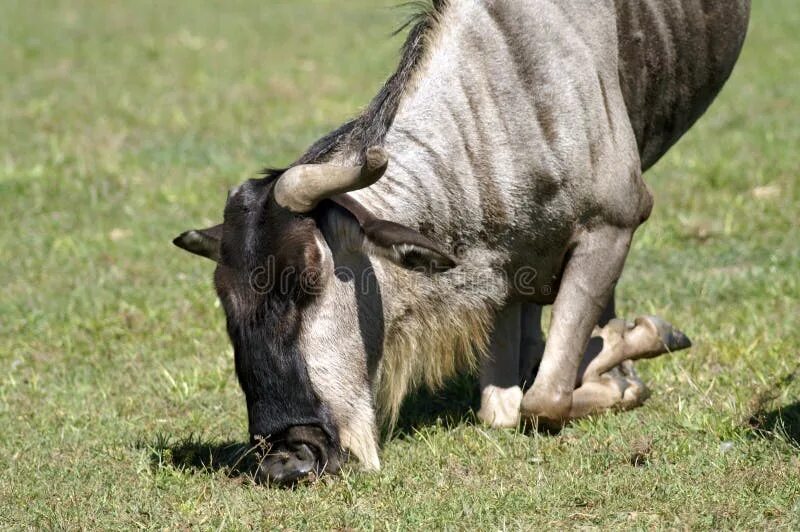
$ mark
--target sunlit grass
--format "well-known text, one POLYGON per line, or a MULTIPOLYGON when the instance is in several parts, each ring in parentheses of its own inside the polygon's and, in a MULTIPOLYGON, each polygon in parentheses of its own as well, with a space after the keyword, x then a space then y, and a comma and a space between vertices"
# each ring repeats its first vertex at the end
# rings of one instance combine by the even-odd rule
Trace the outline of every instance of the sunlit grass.
POLYGON ((461 379, 445 395, 422 395, 410 403, 400 432, 385 443, 380 474, 353 472, 293 491, 255 487, 248 476, 244 403, 233 373, 233 360, 211 284, 211 265, 173 249, 169 241, 182 230, 218 221, 227 189, 267 165, 285 165, 314 139, 361 109, 392 69, 402 39, 388 37, 405 15, 387 2, 256 2, 11 0, 0 4, 0 213, 0 287, 0 469, 0 526, 63 528, 349 528, 431 528, 646 527, 755 528, 800 526, 800 330, 800 239, 798 71, 800 12, 791 0, 756 1, 750 38, 729 86, 700 123, 647 177, 657 199, 653 217, 638 233, 618 295, 623 315, 661 314, 683 328, 695 342, 693 350, 640 365, 643 374, 655 396, 639 411, 578 422, 556 437, 476 427, 470 412, 472 383, 461 379))

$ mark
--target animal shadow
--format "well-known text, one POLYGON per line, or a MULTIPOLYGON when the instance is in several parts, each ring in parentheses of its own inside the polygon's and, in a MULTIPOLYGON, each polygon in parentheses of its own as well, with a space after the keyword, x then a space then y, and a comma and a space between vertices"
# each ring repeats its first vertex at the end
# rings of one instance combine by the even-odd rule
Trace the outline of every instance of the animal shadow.
POLYGON ((760 437, 771 438, 776 435, 781 435, 793 445, 800 447, 800 400, 791 404, 774 409, 770 411, 760 411, 755 413, 750 419, 749 425, 753 428, 753 433, 760 437))
MULTIPOLYGON (((233 441, 212 442, 194 434, 178 439, 160 434, 156 434, 153 442, 138 442, 135 447, 149 450, 151 466, 154 470, 165 466, 197 474, 211 474, 222 471, 232 478, 253 477, 257 467, 257 459, 252 448, 245 443, 233 441)), ((397 422, 391 433, 384 429, 383 440, 406 437, 425 427, 438 426, 451 429, 464 424, 475 424, 475 413, 479 407, 479 389, 477 376, 466 374, 451 379, 440 389, 432 391, 422 387, 409 395, 402 405, 397 422)))
POLYGON ((150 452, 151 467, 155 469, 166 466, 188 472, 209 474, 222 471, 232 478, 247 477, 253 477, 257 466, 257 460, 252 448, 244 443, 231 441, 217 442, 210 442, 197 435, 192 434, 177 441, 159 434, 155 439, 155 443, 145 444, 139 443, 136 447, 147 448, 150 452))
POLYGON ((422 387, 407 397, 402 405, 392 437, 401 437, 410 435, 421 428, 428 426, 443 426, 447 428, 451 428, 464 423, 470 424, 474 422, 474 413, 479 407, 479 394, 477 378, 473 375, 461 375, 449 380, 440 390, 432 391, 422 387))
MULTIPOLYGON (((194 474, 213 474, 221 471, 231 478, 253 478, 257 467, 257 459, 252 447, 243 442, 231 441, 214 442, 194 433, 180 439, 157 433, 152 441, 140 441, 135 444, 136 448, 149 450, 150 467, 155 470, 165 466, 194 474)), ((426 426, 441 426, 452 428, 463 423, 472 423, 474 418, 472 412, 477 409, 478 393, 477 379, 473 376, 465 375, 451 380, 441 389, 434 392, 424 389, 412 393, 404 402, 393 432, 384 437, 405 437, 426 426)))
POLYGON ((800 379, 800 365, 784 376, 764 391, 756 396, 755 401, 754 413, 749 420, 749 425, 755 436, 766 438, 773 438, 777 435, 784 437, 790 444, 800 447, 800 401, 774 408, 779 392, 800 379))

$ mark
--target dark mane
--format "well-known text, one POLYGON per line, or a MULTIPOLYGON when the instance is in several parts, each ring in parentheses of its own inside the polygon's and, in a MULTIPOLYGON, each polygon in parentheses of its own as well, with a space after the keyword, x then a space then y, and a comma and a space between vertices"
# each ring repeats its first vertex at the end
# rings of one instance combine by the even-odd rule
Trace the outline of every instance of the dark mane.
MULTIPOLYGON (((382 145, 385 137, 394 120, 402 95, 425 55, 427 38, 450 0, 433 0, 429 2, 409 2, 402 5, 416 7, 416 12, 397 30, 392 34, 397 34, 413 24, 401 51, 401 58, 397 69, 388 79, 361 115, 347 122, 318 140, 292 165, 327 162, 335 152, 346 151, 362 154, 371 146, 382 145)), ((262 172, 268 178, 278 178, 286 169, 268 169, 262 172)))

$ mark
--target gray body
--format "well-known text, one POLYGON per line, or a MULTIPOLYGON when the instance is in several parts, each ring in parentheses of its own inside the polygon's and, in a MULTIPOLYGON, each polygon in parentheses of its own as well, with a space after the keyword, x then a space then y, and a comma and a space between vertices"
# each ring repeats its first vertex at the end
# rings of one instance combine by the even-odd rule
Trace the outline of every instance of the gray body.
MULTIPOLYGON (((386 175, 372 187, 350 193, 380 216, 414 227, 461 254, 459 271, 439 275, 435 281, 414 279, 413 297, 407 296, 403 278, 381 283, 385 356, 397 359, 372 381, 387 381, 401 391, 378 392, 379 407, 396 408, 409 380, 438 385, 440 364, 459 366, 458 352, 440 354, 441 336, 459 343, 458 331, 433 331, 420 315, 451 316, 431 324, 468 322, 464 329, 474 336, 479 326, 464 314, 494 313, 494 330, 509 312, 513 322, 521 312, 518 303, 553 304, 566 267, 565 256, 586 250, 586 261, 576 265, 573 283, 578 297, 566 297, 553 316, 565 315, 563 329, 550 332, 554 361, 540 370, 542 404, 528 405, 528 411, 548 418, 564 417, 563 395, 570 393, 584 348, 619 275, 633 231, 648 217, 653 202, 640 173, 654 164, 705 111, 728 78, 741 50, 749 16, 749 1, 671 0, 572 2, 540 0, 486 2, 456 0, 442 10, 427 47, 428 54, 407 88, 383 144, 392 157, 386 175), (414 331, 424 338, 399 342, 392 332, 404 338, 414 331), (395 341, 407 352, 392 353, 395 341), (409 346, 423 352, 409 354, 409 346)), ((484 365, 484 386, 496 376, 509 387, 528 375, 496 375, 484 365)), ((526 330, 517 333, 524 352, 526 334, 538 332, 537 311, 531 308, 526 330)), ((502 364, 504 337, 493 341, 489 366, 502 364)), ((332 159, 345 165, 359 156, 344 150, 332 159)), ((521 353, 510 365, 532 365, 521 353)))
MULTIPOLYGON (((560 275, 565 252, 578 229, 600 224, 634 228, 649 214, 651 198, 638 174, 653 165, 706 109, 729 76, 743 42, 749 2, 645 1, 564 2, 530 0, 483 2, 451 2, 432 41, 428 59, 405 94, 384 143, 391 157, 389 171, 376 185, 351 194, 381 216, 423 229, 443 243, 474 249, 479 246, 498 256, 510 273, 523 265, 535 267, 543 284, 560 275)), ((541 295, 530 299, 550 304, 556 294, 541 295)), ((345 163, 358 154, 343 153, 336 159, 345 163)))
MULTIPOLYGON (((407 390, 419 384, 438 385, 449 375, 479 364, 474 354, 489 346, 491 353, 483 365, 481 418, 495 425, 513 424, 520 415, 556 423, 589 411, 597 396, 586 394, 579 372, 594 325, 612 317, 612 308, 603 315, 623 266, 634 231, 650 214, 653 200, 641 176, 704 112, 728 77, 739 54, 747 28, 750 0, 600 0, 589 2, 554 0, 455 0, 437 3, 424 31, 412 32, 410 40, 420 40, 416 60, 401 62, 402 85, 378 96, 370 119, 385 126, 375 138, 390 156, 384 176, 366 189, 350 190, 349 195, 377 217, 410 227, 452 252, 459 265, 440 274, 419 273, 397 266, 402 245, 388 250, 374 244, 344 210, 328 209, 315 215, 314 243, 325 286, 304 309, 297 344, 316 395, 332 415, 342 444, 368 467, 378 468, 376 429, 380 413, 392 420, 407 390), (555 305, 546 347, 540 339, 538 305, 555 305), (529 378, 532 365, 538 365, 535 381, 523 397, 521 382, 529 378), (538 349, 537 361, 526 360, 538 349)), ((362 163, 372 122, 342 131, 325 149, 298 162, 347 166, 362 163)), ((627 338, 628 347, 613 356, 601 353, 602 364, 584 361, 596 376, 615 364, 654 352, 639 321, 633 329, 618 325, 603 338, 627 338)), ((316 203, 305 209, 278 202, 293 212, 308 213, 316 203)), ((657 324, 649 329, 665 337, 665 329, 657 324)))

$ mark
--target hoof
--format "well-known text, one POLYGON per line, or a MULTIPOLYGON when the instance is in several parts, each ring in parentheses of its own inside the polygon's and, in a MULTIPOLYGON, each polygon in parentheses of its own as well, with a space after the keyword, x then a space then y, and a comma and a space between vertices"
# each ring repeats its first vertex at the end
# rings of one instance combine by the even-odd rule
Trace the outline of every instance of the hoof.
POLYGON ((682 332, 661 318, 653 316, 636 317, 634 327, 627 332, 624 338, 626 357, 633 360, 652 357, 685 349, 692 345, 690 339, 682 332))
POLYGON ((520 419, 520 406, 523 396, 523 392, 519 386, 515 386, 508 388, 502 388, 490 385, 481 390, 481 407, 476 416, 485 424, 493 428, 514 428, 518 426, 520 419))
POLYGON ((619 366, 621 372, 626 383, 620 407, 623 410, 629 410, 643 405, 646 400, 650 397, 651 393, 646 384, 639 378, 634 369, 634 365, 633 361, 627 360, 619 366))
POLYGON ((649 327, 653 330, 660 340, 662 345, 670 352, 677 351, 689 348, 692 344, 690 339, 681 331, 668 322, 656 316, 645 316, 635 319, 636 326, 645 325, 649 327))

